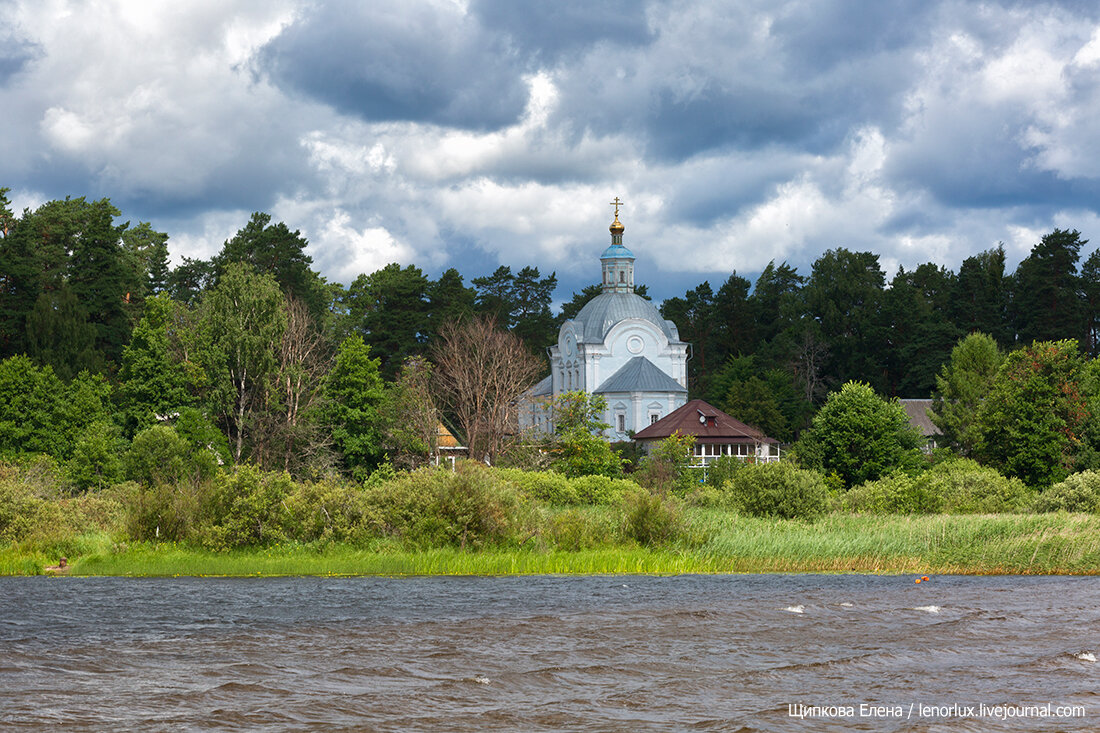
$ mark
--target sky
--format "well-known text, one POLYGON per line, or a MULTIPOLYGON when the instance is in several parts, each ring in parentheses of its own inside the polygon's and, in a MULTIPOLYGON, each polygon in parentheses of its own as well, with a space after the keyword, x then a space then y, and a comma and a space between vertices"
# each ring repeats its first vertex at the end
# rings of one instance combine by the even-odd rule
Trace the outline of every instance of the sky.
POLYGON ((109 197, 127 219, 169 233, 172 258, 211 256, 259 210, 303 234, 317 270, 343 284, 392 262, 417 265, 432 277, 453 266, 469 279, 505 265, 558 273, 557 302, 599 278, 598 255, 610 243, 611 199, 621 197, 625 244, 637 255, 636 279, 662 300, 707 280, 716 288, 734 271, 753 280, 769 261, 787 262, 806 275, 820 254, 838 247, 878 253, 888 281, 898 269, 932 261, 956 271, 965 257, 1004 243, 1010 270, 1052 228, 1075 229, 1100 244, 1100 7, 1095 3, 773 0, 727 2, 446 0, 298 1, 0 0, 0 187, 9 187, 16 211, 66 196, 109 197))

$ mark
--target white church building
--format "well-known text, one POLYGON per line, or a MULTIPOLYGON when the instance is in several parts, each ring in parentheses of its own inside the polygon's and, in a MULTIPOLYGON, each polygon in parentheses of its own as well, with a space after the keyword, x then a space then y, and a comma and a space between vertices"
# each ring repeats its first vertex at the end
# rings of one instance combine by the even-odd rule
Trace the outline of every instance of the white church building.
POLYGON ((652 303, 634 293, 634 254, 622 244, 624 228, 618 217, 619 202, 615 199, 615 218, 610 227, 611 245, 601 254, 602 293, 587 303, 574 319, 566 321, 560 328, 557 343, 549 348, 551 373, 528 392, 520 404, 519 419, 521 429, 539 429, 550 433, 554 428, 550 400, 564 392, 581 391, 603 395, 608 405, 603 420, 612 427, 604 434, 611 441, 628 440, 631 433, 640 431, 686 403, 688 344, 680 340, 677 328, 671 321, 664 319, 652 303))

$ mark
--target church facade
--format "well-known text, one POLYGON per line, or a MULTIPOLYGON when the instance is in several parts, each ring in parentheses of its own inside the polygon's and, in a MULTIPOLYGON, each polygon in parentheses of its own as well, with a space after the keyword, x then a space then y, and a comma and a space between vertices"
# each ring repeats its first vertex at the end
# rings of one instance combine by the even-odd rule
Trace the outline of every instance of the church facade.
POLYGON ((602 292, 586 304, 576 316, 561 326, 556 344, 549 348, 551 373, 526 394, 520 406, 520 428, 553 432, 554 426, 551 405, 553 398, 565 392, 576 391, 602 395, 608 404, 603 420, 611 426, 604 436, 613 441, 624 440, 684 405, 687 400, 687 365, 689 345, 680 340, 677 328, 672 322, 663 318, 652 303, 634 293, 634 255, 622 244, 624 229, 618 218, 619 202, 616 198, 615 220, 610 226, 611 244, 601 255, 602 292))

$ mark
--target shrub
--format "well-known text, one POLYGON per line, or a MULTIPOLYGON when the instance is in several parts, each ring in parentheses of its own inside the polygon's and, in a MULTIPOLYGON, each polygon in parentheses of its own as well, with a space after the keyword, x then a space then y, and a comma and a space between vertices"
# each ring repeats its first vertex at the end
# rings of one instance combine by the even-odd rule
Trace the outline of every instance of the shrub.
POLYGON ((288 515, 284 501, 294 491, 294 484, 288 473, 264 472, 252 465, 240 465, 233 472, 220 474, 216 479, 207 506, 203 508, 205 519, 202 534, 203 543, 215 549, 222 549, 275 543, 284 539, 288 515))
POLYGON ((698 486, 698 478, 689 467, 693 460, 695 436, 676 433, 653 446, 634 477, 641 486, 662 493, 674 492, 682 495, 688 493, 698 486))
POLYGON ((652 546, 667 544, 687 536, 687 525, 683 512, 681 502, 673 496, 663 496, 655 492, 640 488, 631 492, 624 497, 624 534, 641 545, 652 546))
POLYGON ((1035 512, 1051 512, 1058 511, 1100 513, 1100 471, 1091 470, 1073 474, 1039 494, 1033 505, 1035 512))
POLYGON ((944 462, 917 476, 916 480, 926 486, 927 493, 941 498, 943 511, 950 513, 995 513, 1019 511, 1029 506, 1035 498, 1035 491, 1027 486, 1020 479, 1006 477, 993 468, 983 466, 970 459, 959 459, 954 461, 944 462))
POLYGON ((898 474, 875 481, 867 482, 849 491, 844 498, 845 507, 854 512, 928 514, 941 513, 993 513, 1018 511, 1030 505, 1035 493, 1018 479, 1005 477, 992 468, 984 467, 970 459, 957 459, 938 464, 926 472, 913 476, 898 474))
POLYGON ((146 541, 182 541, 194 538, 201 522, 201 511, 211 489, 210 485, 158 484, 152 487, 144 487, 131 482, 132 489, 127 500, 124 524, 127 535, 132 539, 146 541))
POLYGON ((0 543, 9 543, 21 540, 32 532, 40 523, 40 516, 44 511, 46 502, 33 495, 27 487, 19 483, 17 477, 0 477, 0 543))
POLYGON ((574 505, 581 501, 574 486, 574 482, 559 473, 547 471, 525 471, 518 469, 510 468, 508 469, 495 469, 496 475, 503 479, 512 483, 528 497, 554 505, 574 505))
POLYGON ((631 481, 592 475, 575 478, 570 480, 570 484, 580 503, 587 504, 606 505, 618 502, 628 493, 637 489, 637 484, 631 481))
POLYGON ((365 492, 355 485, 331 479, 297 485, 285 502, 288 514, 287 531, 292 538, 303 542, 324 541, 361 543, 368 539, 374 526, 376 511, 368 502, 365 492))
POLYGON ((150 486, 159 484, 189 482, 194 483, 211 480, 217 472, 218 453, 207 445, 196 444, 192 426, 188 426, 188 438, 177 429, 163 425, 155 425, 139 433, 134 439, 124 458, 125 474, 128 479, 150 486))
POLYGON ((414 546, 453 545, 461 548, 494 545, 517 544, 533 534, 531 514, 523 493, 490 469, 468 460, 459 464, 454 472, 444 468, 425 468, 402 475, 391 481, 367 489, 367 500, 375 511, 373 515, 378 533, 395 536, 414 546))
POLYGON ((813 518, 823 513, 827 507, 828 495, 823 478, 816 472, 799 468, 792 464, 784 462, 749 464, 742 468, 725 487, 731 501, 740 511, 753 516, 787 518, 813 518))
POLYGON ((927 485, 906 474, 895 474, 873 481, 869 481, 848 491, 843 496, 843 504, 848 510, 858 513, 887 513, 922 514, 939 513, 943 507, 942 497, 927 493, 927 485))
POLYGON ((706 468, 704 483, 709 487, 720 490, 746 463, 738 457, 730 456, 722 456, 708 464, 706 468))

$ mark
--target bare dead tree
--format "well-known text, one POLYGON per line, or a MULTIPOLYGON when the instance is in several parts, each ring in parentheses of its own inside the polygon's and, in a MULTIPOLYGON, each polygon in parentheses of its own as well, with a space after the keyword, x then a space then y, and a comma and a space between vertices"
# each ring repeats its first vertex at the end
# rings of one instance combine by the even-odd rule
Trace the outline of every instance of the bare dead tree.
POLYGON ((331 367, 331 355, 305 304, 297 298, 288 296, 286 306, 286 326, 279 345, 277 369, 266 400, 266 407, 258 421, 253 457, 260 465, 272 468, 280 464, 282 469, 297 474, 305 468, 324 464, 330 442, 326 434, 315 421, 309 419, 309 414, 322 400, 321 380, 331 367))
POLYGON ((465 433, 471 458, 493 460, 501 450, 506 437, 518 433, 517 399, 538 379, 541 368, 539 361, 526 348, 519 338, 498 328, 494 318, 479 317, 459 323, 449 323, 441 329, 440 338, 433 352, 436 369, 435 376, 439 393, 454 412, 460 427, 465 433))
POLYGON ((822 375, 823 366, 828 356, 828 347, 812 330, 804 330, 801 341, 797 346, 792 362, 792 370, 798 380, 802 382, 806 400, 812 403, 816 403, 817 399, 825 393, 827 385, 822 375))

